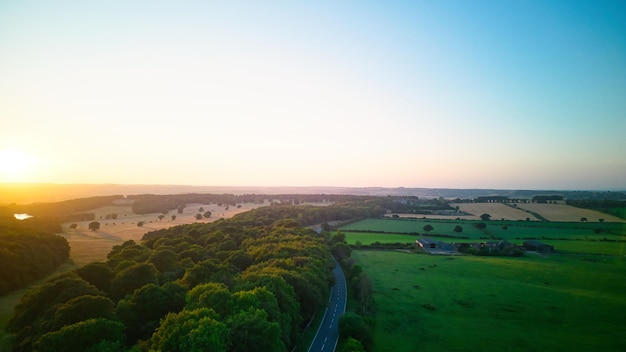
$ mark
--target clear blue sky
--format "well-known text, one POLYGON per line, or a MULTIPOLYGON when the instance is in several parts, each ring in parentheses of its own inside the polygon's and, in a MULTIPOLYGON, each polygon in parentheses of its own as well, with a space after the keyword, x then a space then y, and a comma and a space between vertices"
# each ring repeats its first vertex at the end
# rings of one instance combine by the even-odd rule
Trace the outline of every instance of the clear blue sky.
POLYGON ((9 1, 0 1, 0 182, 111 183, 300 186, 394 186, 417 187, 569 189, 626 189, 626 1, 318 1, 300 2, 278 1, 9 1))

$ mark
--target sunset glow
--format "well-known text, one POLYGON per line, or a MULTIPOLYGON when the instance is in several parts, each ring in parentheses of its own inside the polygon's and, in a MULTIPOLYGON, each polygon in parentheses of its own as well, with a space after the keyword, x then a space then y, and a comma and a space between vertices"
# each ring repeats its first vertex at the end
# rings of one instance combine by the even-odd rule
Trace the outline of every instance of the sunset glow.
POLYGON ((0 182, 109 183, 299 186, 373 186, 566 189, 626 189, 626 138, 622 137, 626 128, 626 10, 622 2, 529 1, 521 2, 417 1, 393 4, 382 2, 178 2, 118 1, 63 3, 28 0, 0 3, 0 151, 18 146, 47 161, 44 165, 14 151, 1 157, 0 182))
POLYGON ((36 165, 38 162, 37 158, 25 152, 17 150, 5 150, 0 152, 0 182, 27 182, 32 180, 34 175, 32 174, 36 165))

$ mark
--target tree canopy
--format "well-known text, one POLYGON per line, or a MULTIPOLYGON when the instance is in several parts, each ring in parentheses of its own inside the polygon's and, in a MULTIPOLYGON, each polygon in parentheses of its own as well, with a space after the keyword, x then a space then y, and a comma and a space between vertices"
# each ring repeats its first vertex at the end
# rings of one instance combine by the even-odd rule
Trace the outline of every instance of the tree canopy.
POLYGON ((343 241, 332 242, 325 233, 320 234, 301 225, 372 216, 381 213, 381 207, 374 203, 363 202, 322 207, 277 205, 265 207, 239 214, 232 219, 178 226, 147 233, 139 244, 131 240, 113 247, 105 262, 93 263, 45 283, 25 294, 6 330, 16 335, 14 351, 43 350, 81 334, 76 340, 80 350, 116 350, 133 348, 178 351, 214 350, 231 351, 245 350, 268 351, 290 351, 299 340, 304 323, 311 319, 324 305, 332 277, 331 242, 335 251, 346 254, 343 241), (91 332, 97 328, 103 328, 101 338, 91 332), (82 314, 83 309, 90 313, 82 314))

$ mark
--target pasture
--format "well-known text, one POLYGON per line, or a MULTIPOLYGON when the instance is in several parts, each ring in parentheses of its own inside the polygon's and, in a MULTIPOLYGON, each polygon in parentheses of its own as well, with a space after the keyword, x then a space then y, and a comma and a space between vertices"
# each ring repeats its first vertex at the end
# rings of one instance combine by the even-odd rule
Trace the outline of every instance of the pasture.
POLYGON ((352 256, 372 280, 374 291, 374 341, 376 351, 504 351, 587 351, 591 350, 622 351, 626 340, 626 301, 623 296, 626 291, 626 257, 553 255, 545 257, 534 255, 517 258, 459 256, 454 257, 421 255, 381 251, 353 251, 352 256))
POLYGON ((626 244, 626 226, 622 223, 575 223, 524 221, 485 221, 418 219, 386 219, 368 219, 343 226, 338 229, 346 235, 347 243, 353 245, 358 241, 365 246, 375 242, 386 243, 413 243, 422 236, 435 238, 447 242, 475 242, 505 240, 520 245, 527 239, 536 239, 554 246, 557 251, 565 253, 574 253, 624 255, 626 244), (479 223, 485 223, 486 227, 483 231, 475 227, 479 223), (434 229, 429 232, 423 230, 424 225, 431 225, 434 229), (462 232, 458 233, 453 230, 457 226, 461 226, 462 232), (449 236, 467 236, 469 239, 453 238, 449 236))

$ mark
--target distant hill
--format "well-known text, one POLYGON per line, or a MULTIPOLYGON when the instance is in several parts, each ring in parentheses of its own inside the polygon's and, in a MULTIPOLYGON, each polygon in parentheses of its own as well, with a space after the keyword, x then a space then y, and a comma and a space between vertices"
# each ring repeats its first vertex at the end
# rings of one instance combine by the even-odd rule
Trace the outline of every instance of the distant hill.
POLYGON ((26 204, 37 202, 52 202, 87 197, 113 195, 160 194, 200 193, 229 194, 340 194, 384 196, 416 196, 421 198, 472 199, 483 196, 500 196, 523 199, 530 199, 538 195, 560 195, 567 199, 574 200, 626 200, 626 191, 602 191, 550 190, 513 190, 479 189, 425 188, 411 188, 399 187, 395 188, 375 187, 254 187, 218 186, 160 185, 87 184, 0 184, 0 204, 9 204, 13 203, 26 204))

